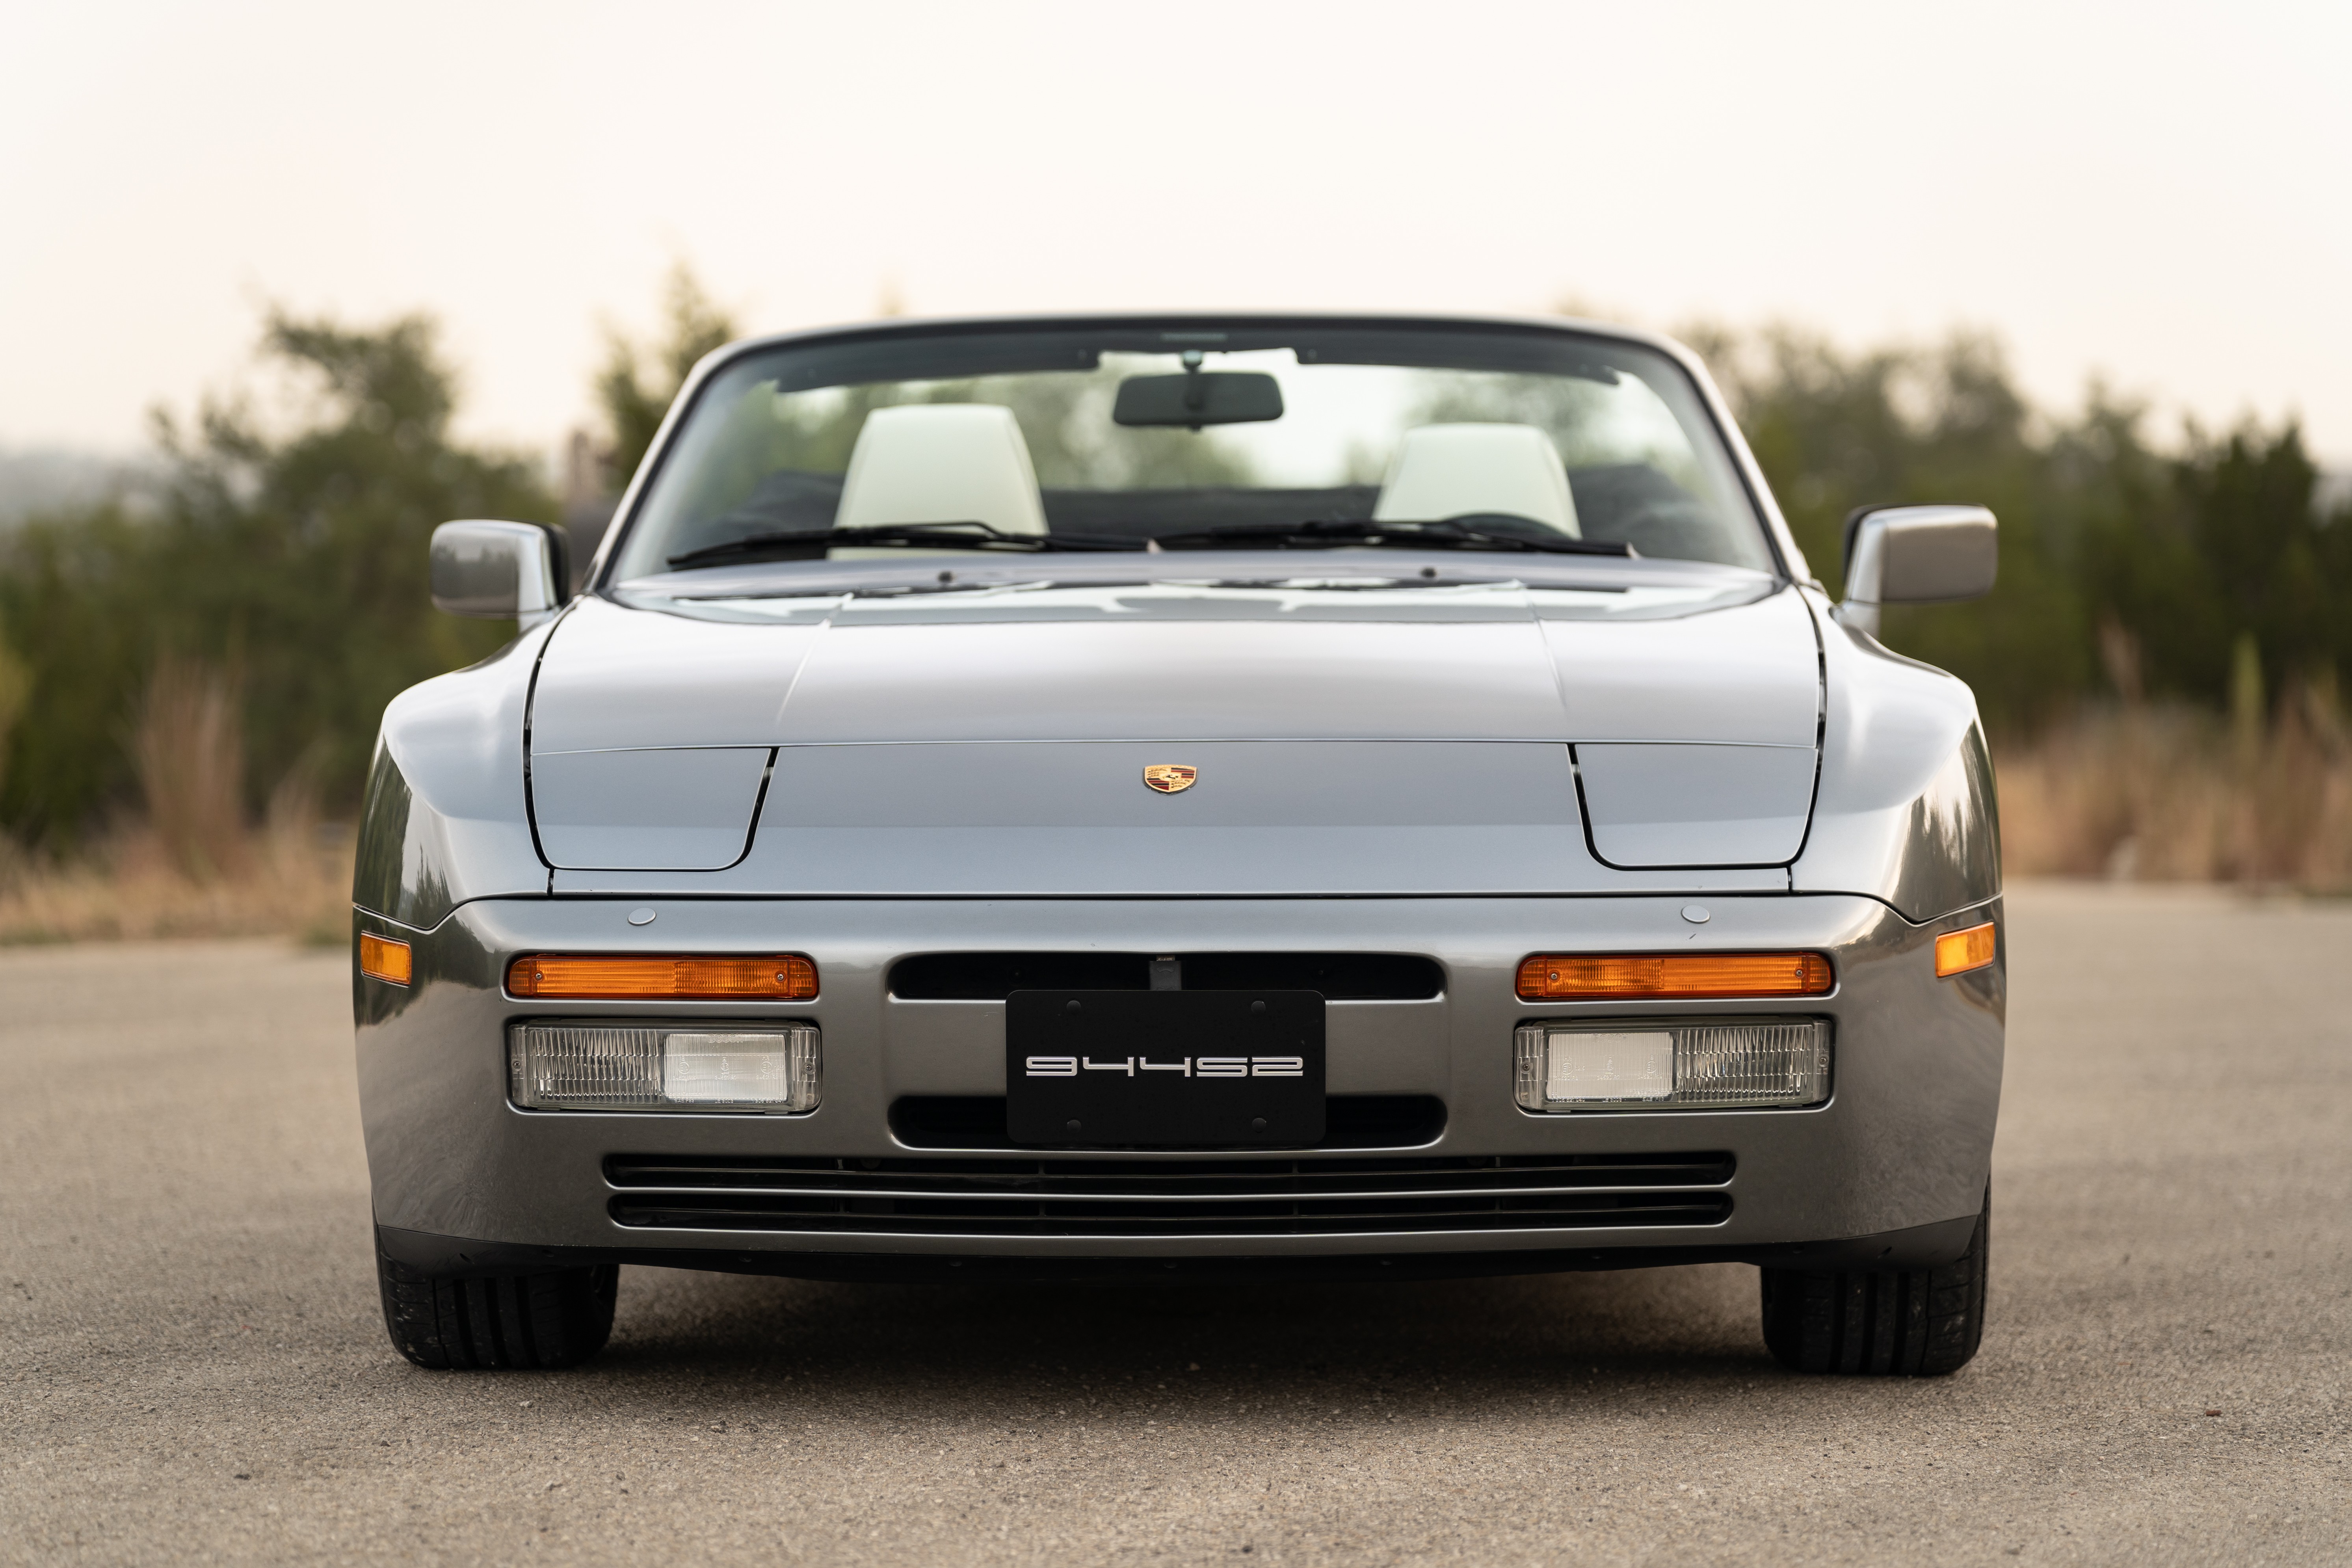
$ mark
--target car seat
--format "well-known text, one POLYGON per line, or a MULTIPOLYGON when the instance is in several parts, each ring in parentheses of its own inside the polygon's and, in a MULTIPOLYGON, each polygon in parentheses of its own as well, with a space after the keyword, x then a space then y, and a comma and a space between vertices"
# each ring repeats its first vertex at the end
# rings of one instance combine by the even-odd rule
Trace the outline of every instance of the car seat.
POLYGON ((1372 515, 1375 521, 1436 521, 1484 514, 1503 514, 1525 518, 1572 537, 1581 536, 1563 461, 1548 433, 1525 424, 1465 423, 1425 426, 1406 431, 1389 466, 1372 515))
POLYGON ((1048 531, 1032 459, 1017 419, 1010 408, 984 404, 907 405, 877 409, 867 415, 851 455, 833 526, 838 529, 921 523, 980 522, 1006 534, 1041 535, 1048 531))

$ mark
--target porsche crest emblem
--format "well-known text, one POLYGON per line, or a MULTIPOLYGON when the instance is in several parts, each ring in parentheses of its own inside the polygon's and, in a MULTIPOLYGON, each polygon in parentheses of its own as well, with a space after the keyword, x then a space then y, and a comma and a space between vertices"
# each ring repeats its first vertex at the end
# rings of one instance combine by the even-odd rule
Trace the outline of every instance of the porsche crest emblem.
POLYGON ((1180 793, 1191 787, 1197 781, 1198 770, 1189 765, 1172 764, 1154 764, 1144 767, 1143 779, 1150 789, 1165 794, 1180 793))

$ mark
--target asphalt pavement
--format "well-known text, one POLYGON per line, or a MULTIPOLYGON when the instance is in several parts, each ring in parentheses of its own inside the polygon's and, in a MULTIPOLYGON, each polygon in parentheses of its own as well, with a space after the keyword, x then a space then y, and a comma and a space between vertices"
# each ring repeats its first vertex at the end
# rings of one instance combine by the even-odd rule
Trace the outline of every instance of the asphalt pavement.
POLYGON ((10 1563, 243 1562, 996 1563, 2343 1563, 2352 1560, 2352 906, 2042 886, 2012 893, 2012 1030, 1995 1184, 1990 1327, 1978 1361, 1945 1380, 1812 1379, 1780 1372, 1759 1342, 1754 1270, 1732 1265, 1495 1281, 1171 1290, 842 1285, 626 1269, 613 1344, 593 1364, 558 1374, 432 1374, 401 1362, 383 1336, 372 1269, 342 955, 259 944, 96 946, 0 952, 0 1559, 10 1563))

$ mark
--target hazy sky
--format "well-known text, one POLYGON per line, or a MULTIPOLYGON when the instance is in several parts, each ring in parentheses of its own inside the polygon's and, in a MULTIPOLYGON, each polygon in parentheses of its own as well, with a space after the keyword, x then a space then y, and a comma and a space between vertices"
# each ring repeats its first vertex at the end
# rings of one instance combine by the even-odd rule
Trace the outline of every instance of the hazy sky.
POLYGON ((264 301, 366 320, 421 306, 439 314, 467 378, 468 429, 544 445, 583 416, 603 322, 649 326, 664 271, 682 257, 756 330, 861 318, 890 283, 918 313, 1180 305, 1540 310, 1565 296, 1642 324, 1793 318, 1856 343, 1975 323, 2000 331, 2036 396, 2070 407, 2092 374, 2211 422, 2300 411, 2321 454, 2352 460, 2352 5, 2063 5, 1407 4, 870 5, 47 5, 12 0, 0 76, 0 445, 134 446, 151 404, 180 405, 243 374, 264 301))

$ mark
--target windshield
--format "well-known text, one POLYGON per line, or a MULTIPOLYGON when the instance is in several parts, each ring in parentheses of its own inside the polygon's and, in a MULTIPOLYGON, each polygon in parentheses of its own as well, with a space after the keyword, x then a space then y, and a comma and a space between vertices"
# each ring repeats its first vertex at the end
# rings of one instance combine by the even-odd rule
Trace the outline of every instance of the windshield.
POLYGON ((607 582, 625 583, 757 563, 830 563, 829 584, 854 592, 861 562, 887 575, 894 562, 987 552, 1109 552, 1171 575, 1177 563, 1135 559, 1199 551, 1402 548, 1528 556, 1609 555, 1774 571, 1763 529, 1688 375, 1665 354, 1615 339, 1536 329, 1304 326, 1202 323, 959 327, 777 346, 736 359, 702 387, 636 510, 607 582))

